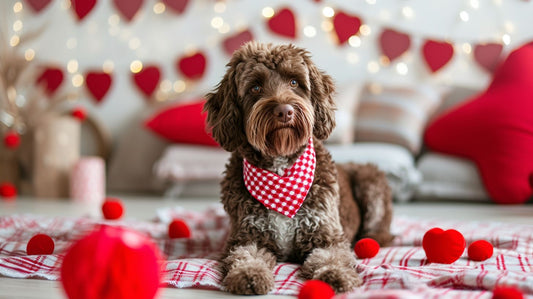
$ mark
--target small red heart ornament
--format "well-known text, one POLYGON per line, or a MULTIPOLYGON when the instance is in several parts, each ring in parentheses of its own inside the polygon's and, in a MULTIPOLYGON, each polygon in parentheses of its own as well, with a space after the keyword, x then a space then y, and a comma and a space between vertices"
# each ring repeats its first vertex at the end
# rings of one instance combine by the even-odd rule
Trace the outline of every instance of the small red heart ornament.
POLYGON ((44 86, 46 94, 50 96, 54 94, 59 87, 63 81, 64 77, 63 71, 61 69, 53 67, 49 67, 44 69, 41 75, 37 79, 36 83, 44 86))
POLYGON ((338 11, 333 18, 333 23, 334 29, 338 39, 338 43, 341 45, 347 42, 351 36, 356 35, 359 31, 362 22, 360 18, 356 16, 353 16, 341 11, 338 11))
POLYGON ((295 16, 292 10, 288 8, 282 8, 273 16, 268 20, 268 26, 271 31, 281 36, 290 38, 295 39, 296 37, 296 25, 295 16))
POLYGON ((107 93, 111 86, 112 82, 112 78, 110 74, 103 72, 88 72, 86 75, 86 86, 90 93, 99 104, 107 93))
POLYGON ((409 35, 390 29, 384 29, 379 38, 380 45, 383 55, 387 56, 391 62, 395 59, 399 57, 404 53, 410 48, 411 42, 409 35))
POLYGON ((451 264, 460 258, 466 247, 466 242, 462 234, 456 230, 452 229, 444 231, 440 228, 432 228, 424 234, 422 245, 429 262, 434 263, 451 264))
POLYGON ((135 83, 145 96, 150 97, 155 90, 159 82, 161 75, 160 70, 158 66, 153 65, 149 66, 143 68, 140 72, 133 74, 133 79, 135 83))
POLYGON ((34 12, 38 13, 42 10, 48 6, 51 1, 52 0, 26 0, 25 2, 29 5, 34 12))
POLYGON ((431 40, 426 40, 423 46, 423 55, 428 66, 433 73, 440 69, 450 61, 453 56, 454 52, 453 46, 450 43, 431 40))
POLYGON ((70 0, 71 4, 74 11, 78 18, 78 21, 80 21, 86 17, 91 11, 94 7, 97 1, 98 0, 70 0))
POLYGON ((174 12, 178 14, 182 14, 185 10, 187 6, 189 1, 187 0, 163 0, 162 2, 174 12))
POLYGON ((204 74, 206 68, 207 60, 205 55, 201 52, 197 52, 189 56, 185 56, 179 59, 177 63, 177 68, 183 75, 189 79, 194 80, 200 79, 204 74))
POLYGON ((223 41, 223 46, 224 50, 227 55, 231 56, 235 50, 239 49, 243 44, 254 39, 252 32, 248 29, 247 29, 227 38, 223 41))
POLYGON ((121 14, 123 16, 128 20, 126 21, 131 21, 135 16, 142 6, 144 1, 145 0, 113 0, 114 5, 116 8, 121 14))
POLYGON ((477 63, 486 70, 490 72, 494 71, 500 60, 500 57, 503 49, 503 45, 496 43, 488 43, 486 44, 479 44, 474 47, 474 58, 477 63))

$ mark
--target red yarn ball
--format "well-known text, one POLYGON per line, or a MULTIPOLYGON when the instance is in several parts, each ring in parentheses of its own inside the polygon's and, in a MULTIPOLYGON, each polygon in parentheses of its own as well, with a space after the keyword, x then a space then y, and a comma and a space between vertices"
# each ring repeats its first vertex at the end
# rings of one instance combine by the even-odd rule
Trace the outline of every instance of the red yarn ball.
POLYGON ((188 226, 183 220, 179 219, 175 219, 169 224, 168 229, 168 234, 169 238, 190 238, 191 234, 190 230, 188 226))
POLYGON ((335 296, 335 292, 334 291, 329 284, 319 280, 307 280, 303 285, 298 294, 297 299, 329 299, 335 296))
POLYGON ((354 250, 358 258, 362 259, 369 258, 376 256, 380 249, 380 246, 378 242, 371 238, 364 238, 360 240, 355 244, 354 250))
POLYGON ((17 189, 15 185, 9 182, 5 182, 1 184, 0 185, 0 197, 1 197, 6 200, 12 200, 16 198, 17 196, 17 189))
POLYGON ((512 287, 502 286, 500 286, 493 289, 493 295, 492 299, 523 299, 524 297, 521 291, 516 288, 512 287))
POLYGON ((85 109, 81 107, 76 107, 78 108, 73 109, 71 113, 72 116, 80 121, 84 121, 86 118, 86 111, 85 109))
POLYGON ((121 218, 123 214, 124 210, 124 208, 122 203, 119 198, 114 198, 108 197, 104 202, 102 206, 102 210, 104 218, 110 220, 115 220, 121 218))
POLYGON ((493 254, 493 248, 492 244, 485 240, 480 240, 473 242, 468 248, 468 256, 471 260, 476 261, 483 261, 489 259, 493 254))
POLYGON ((8 148, 13 149, 17 148, 20 144, 20 136, 17 132, 13 131, 8 131, 4 137, 4 145, 8 148))
POLYGON ((148 237, 135 231, 120 227, 102 226, 72 245, 64 257, 61 267, 61 282, 68 298, 101 299, 123 299, 127 298, 148 299, 154 298, 159 288, 161 277, 161 255, 158 249, 148 237))
POLYGON ((55 247, 53 239, 49 236, 45 234, 37 234, 31 238, 27 244, 26 251, 28 255, 46 255, 53 254, 54 248, 55 247))

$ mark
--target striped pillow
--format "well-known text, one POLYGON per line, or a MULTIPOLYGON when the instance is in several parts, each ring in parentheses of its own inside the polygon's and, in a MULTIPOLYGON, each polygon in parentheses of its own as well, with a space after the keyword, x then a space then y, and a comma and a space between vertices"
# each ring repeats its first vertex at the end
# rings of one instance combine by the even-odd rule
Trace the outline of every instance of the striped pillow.
POLYGON ((419 152, 421 147, 423 131, 430 116, 440 104, 442 95, 441 92, 428 86, 408 87, 388 87, 375 84, 370 84, 365 86, 362 92, 356 118, 356 131, 355 141, 360 142, 381 142, 397 144, 405 147, 415 154, 419 152))

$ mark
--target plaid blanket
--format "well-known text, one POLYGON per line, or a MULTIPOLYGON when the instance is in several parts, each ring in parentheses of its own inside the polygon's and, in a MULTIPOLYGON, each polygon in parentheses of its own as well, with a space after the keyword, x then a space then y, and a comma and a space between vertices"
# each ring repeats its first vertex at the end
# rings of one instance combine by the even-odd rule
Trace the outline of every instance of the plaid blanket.
MULTIPOLYGON (((533 226, 484 222, 422 221, 398 217, 393 220, 392 228, 397 237, 391 247, 382 248, 376 257, 359 260, 358 269, 364 281, 363 286, 350 293, 339 295, 335 298, 371 298, 375 297, 400 298, 492 298, 492 289, 498 286, 512 286, 518 288, 529 298, 533 298, 533 226), (468 244, 483 238, 494 245, 494 255, 486 261, 476 262, 469 260, 465 251, 459 260, 449 265, 429 263, 421 246, 423 234, 432 227, 454 228, 463 234, 468 244)), ((125 226, 147 234, 154 240, 167 258, 163 281, 165 285, 183 288, 221 289, 221 276, 217 266, 216 255, 222 250, 227 233, 228 219, 220 206, 214 206, 202 212, 193 212, 178 208, 171 208, 158 211, 155 221, 109 221, 86 218, 69 218, 63 217, 49 218, 33 215, 17 215, 0 217, 0 274, 7 277, 58 280, 61 261, 65 250, 77 239, 91 230, 95 225, 104 224, 125 226), (53 238, 56 246, 54 254, 27 256, 25 250, 28 240, 37 233, 45 233, 53 238), (192 230, 191 239, 168 239, 167 234, 167 225, 174 218, 182 218, 192 230)), ((272 294, 297 295, 304 281, 298 277, 299 265, 287 263, 279 263, 274 270, 276 284, 272 294)))

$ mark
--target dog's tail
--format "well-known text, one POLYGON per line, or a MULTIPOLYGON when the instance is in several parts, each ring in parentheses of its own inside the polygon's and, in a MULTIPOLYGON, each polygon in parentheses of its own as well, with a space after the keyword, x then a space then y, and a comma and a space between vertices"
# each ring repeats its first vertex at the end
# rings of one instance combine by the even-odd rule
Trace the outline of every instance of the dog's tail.
MULTIPOLYGON (((392 193, 387 181, 385 174, 381 171, 373 164, 344 163, 338 165, 339 179, 349 183, 348 190, 343 191, 343 185, 340 181, 341 193, 351 191, 351 200, 355 201, 359 211, 360 217, 360 222, 355 237, 352 241, 354 243, 358 240, 364 238, 373 238, 382 246, 388 245, 392 241, 394 237, 390 232, 390 227, 393 209, 392 204, 392 193)), ((342 208, 349 203, 342 203, 342 200, 346 200, 346 196, 341 196, 341 215, 341 219, 347 217, 354 217, 354 215, 344 215, 342 208)))

